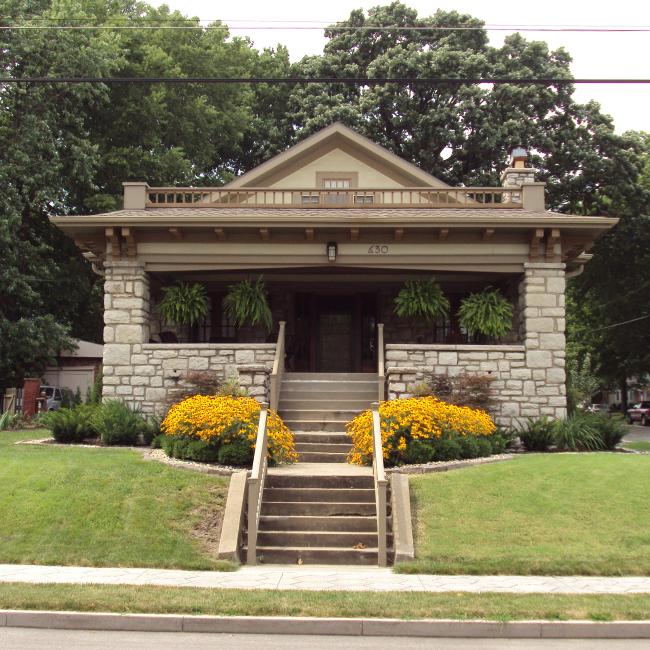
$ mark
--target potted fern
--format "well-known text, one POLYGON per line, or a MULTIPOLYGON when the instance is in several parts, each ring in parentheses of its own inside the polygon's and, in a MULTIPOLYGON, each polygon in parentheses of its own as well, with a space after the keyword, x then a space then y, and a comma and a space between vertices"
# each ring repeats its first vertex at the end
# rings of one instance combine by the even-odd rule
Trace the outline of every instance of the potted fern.
POLYGON ((432 278, 427 279, 413 280, 406 281, 394 301, 395 305, 394 312, 398 317, 409 319, 414 323, 418 321, 433 324, 436 320, 448 316, 450 304, 438 283, 432 278))
POLYGON ((179 283, 172 286, 163 288, 164 296, 158 307, 161 315, 166 322, 182 327, 187 326, 191 331, 208 312, 208 299, 205 287, 198 283, 179 283))
POLYGON ((254 328, 259 326, 269 333, 273 326, 273 318, 268 302, 268 293, 262 276, 258 276, 257 280, 247 279, 230 286, 228 293, 224 299, 223 304, 225 312, 238 328, 248 324, 254 328))
POLYGON ((500 290, 487 286, 482 292, 472 294, 462 300, 458 313, 459 323, 470 335, 480 335, 500 339, 512 330, 512 320, 514 308, 511 302, 501 294, 500 290))

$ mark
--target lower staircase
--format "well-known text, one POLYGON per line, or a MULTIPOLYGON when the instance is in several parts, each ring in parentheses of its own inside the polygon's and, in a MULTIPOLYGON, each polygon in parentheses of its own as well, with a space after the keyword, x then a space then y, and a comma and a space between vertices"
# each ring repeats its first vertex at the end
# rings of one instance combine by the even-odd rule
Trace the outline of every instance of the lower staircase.
MULTIPOLYGON (((257 555, 262 563, 376 565, 378 561, 377 522, 373 473, 371 468, 352 466, 346 462, 351 443, 345 431, 345 423, 377 399, 376 374, 300 373, 286 373, 283 378, 279 411, 285 422, 294 433, 299 460, 295 466, 270 468, 267 474, 259 521, 257 555)), ((392 530, 388 497, 388 531, 392 530)), ((388 544, 391 556, 392 538, 389 531, 388 544)))

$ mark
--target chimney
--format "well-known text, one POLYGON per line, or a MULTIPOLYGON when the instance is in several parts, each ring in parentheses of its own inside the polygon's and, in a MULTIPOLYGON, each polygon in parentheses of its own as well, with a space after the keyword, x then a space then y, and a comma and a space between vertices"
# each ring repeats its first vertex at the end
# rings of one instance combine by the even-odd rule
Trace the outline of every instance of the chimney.
POLYGON ((148 184, 144 182, 123 182, 123 210, 144 210, 146 207, 148 184))
POLYGON ((524 209, 535 211, 545 211, 544 194, 545 183, 535 181, 536 170, 526 166, 528 155, 527 150, 521 147, 517 147, 512 150, 508 167, 501 173, 501 183, 503 188, 512 188, 514 192, 504 193, 503 202, 522 203, 524 209))

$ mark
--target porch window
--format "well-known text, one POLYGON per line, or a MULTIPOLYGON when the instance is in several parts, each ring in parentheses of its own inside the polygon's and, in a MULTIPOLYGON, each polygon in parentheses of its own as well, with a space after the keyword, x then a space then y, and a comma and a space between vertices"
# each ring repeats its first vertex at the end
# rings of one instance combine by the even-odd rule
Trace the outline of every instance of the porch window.
POLYGON ((302 194, 301 197, 301 204, 304 205, 314 205, 319 203, 319 199, 318 195, 314 194, 302 194))
POLYGON ((370 194, 356 194, 354 197, 354 204, 374 204, 374 195, 370 194))
POLYGON ((219 342, 232 341, 236 340, 237 332, 236 326, 223 307, 223 301, 226 294, 211 294, 212 303, 210 337, 210 342, 219 342))

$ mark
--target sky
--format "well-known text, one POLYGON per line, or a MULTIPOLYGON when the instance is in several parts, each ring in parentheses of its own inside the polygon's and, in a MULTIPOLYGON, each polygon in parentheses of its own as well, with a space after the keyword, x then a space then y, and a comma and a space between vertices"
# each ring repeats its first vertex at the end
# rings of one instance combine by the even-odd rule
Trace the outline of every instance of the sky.
MULTIPOLYGON (((390 2, 358 0, 329 0, 322 4, 291 0, 240 0, 231 4, 207 0, 167 0, 166 4, 186 14, 205 19, 219 19, 230 25, 232 35, 248 36, 257 48, 274 47, 278 42, 287 45, 292 60, 299 60, 304 55, 321 53, 326 40, 321 30, 251 30, 244 28, 255 21, 276 21, 275 26, 283 26, 290 21, 314 21, 332 23, 345 19, 353 9, 370 7, 390 2)), ((420 16, 432 15, 437 9, 452 10, 467 13, 484 20, 486 24, 546 26, 603 26, 650 27, 650 3, 642 0, 620 0, 616 2, 599 0, 543 0, 539 3, 528 0, 460 0, 435 3, 418 0, 406 0, 404 4, 417 10, 420 16)), ((576 78, 650 78, 650 32, 624 33, 527 32, 523 35, 530 40, 544 40, 553 48, 564 46, 573 57, 572 71, 576 78)), ((581 103, 594 99, 600 103, 603 111, 612 116, 618 133, 631 129, 650 131, 650 84, 637 86, 609 86, 595 85, 577 86, 574 97, 581 103)), ((490 32, 490 42, 496 46, 500 45, 507 32, 490 32)))

